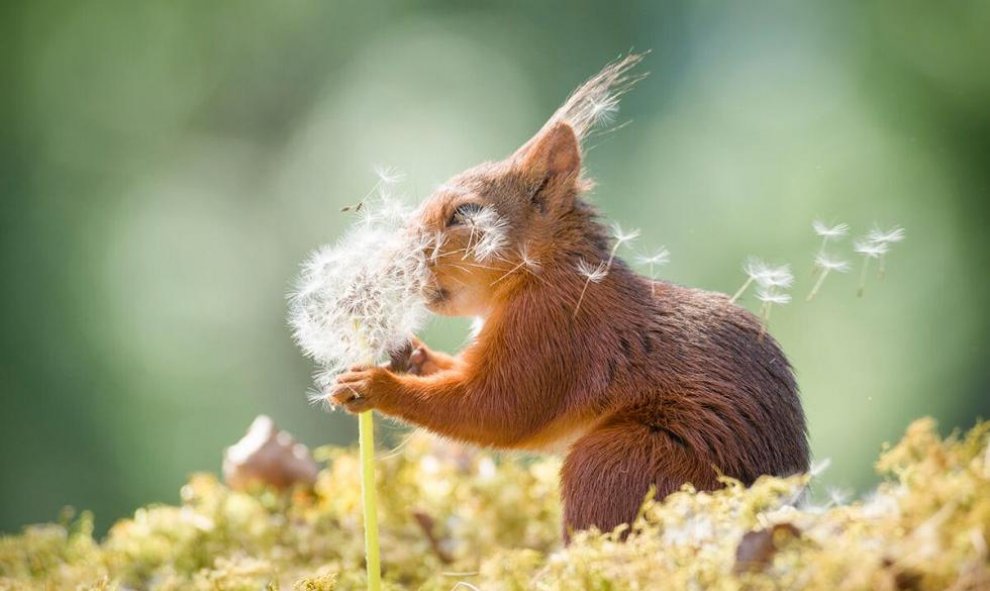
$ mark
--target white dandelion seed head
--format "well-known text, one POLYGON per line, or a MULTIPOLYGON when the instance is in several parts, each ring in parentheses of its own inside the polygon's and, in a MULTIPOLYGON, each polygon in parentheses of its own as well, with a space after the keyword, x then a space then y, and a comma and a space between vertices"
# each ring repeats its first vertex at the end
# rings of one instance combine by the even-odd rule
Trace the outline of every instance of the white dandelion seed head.
POLYGON ((758 291, 757 296, 760 301, 768 304, 777 305, 785 305, 791 301, 791 297, 789 294, 781 292, 771 288, 765 288, 758 291))
POLYGON ((815 232, 818 236, 829 239, 836 239, 844 237, 848 233, 849 229, 848 224, 840 223, 830 226, 817 219, 813 221, 812 225, 815 232))
POLYGON ((426 307, 423 292, 429 280, 424 234, 408 225, 408 208, 402 216, 395 203, 368 203, 366 209, 374 211, 381 207, 388 208, 387 214, 370 216, 352 229, 334 245, 321 247, 307 258, 289 300, 289 320, 295 340, 302 350, 324 368, 317 378, 317 385, 332 379, 338 370, 355 364, 374 363, 404 345, 426 317, 426 307))
POLYGON ((584 259, 580 259, 577 263, 576 268, 578 273, 589 281, 595 283, 599 283, 605 279, 608 273, 607 263, 603 262, 599 262, 596 266, 590 263, 584 259))
POLYGON ((878 258, 882 255, 886 254, 889 250, 889 244, 885 242, 874 242, 868 238, 854 242, 854 251, 868 258, 878 258))
POLYGON ((849 271, 851 267, 850 264, 846 261, 835 258, 825 253, 821 253, 815 256, 815 265, 820 268, 830 271, 841 272, 843 273, 849 271))
POLYGON ((613 223, 612 227, 613 235, 617 245, 621 245, 631 241, 639 237, 640 233, 640 229, 635 229, 625 232, 618 223, 613 223))
POLYGON ((509 224, 492 206, 487 205, 477 210, 464 214, 464 222, 470 229, 469 244, 466 251, 475 257, 481 263, 502 256, 509 242, 508 236, 509 224))
POLYGON ((868 241, 880 244, 890 244, 902 241, 906 236, 906 231, 901 227, 896 225, 885 231, 877 226, 873 227, 866 237, 868 241))
POLYGON ((643 255, 637 258, 637 261, 642 264, 647 265, 661 266, 669 263, 671 255, 669 250, 665 247, 661 247, 651 255, 643 255))

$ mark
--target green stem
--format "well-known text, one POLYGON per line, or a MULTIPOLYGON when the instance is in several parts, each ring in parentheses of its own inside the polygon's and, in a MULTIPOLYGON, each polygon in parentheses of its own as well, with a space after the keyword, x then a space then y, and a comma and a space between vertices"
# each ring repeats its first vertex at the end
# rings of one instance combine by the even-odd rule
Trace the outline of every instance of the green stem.
POLYGON ((366 411, 359 414, 359 441, 361 464, 361 481, 365 534, 366 563, 368 586, 368 591, 380 591, 381 585, 380 551, 379 538, 376 493, 374 427, 372 411, 366 411))

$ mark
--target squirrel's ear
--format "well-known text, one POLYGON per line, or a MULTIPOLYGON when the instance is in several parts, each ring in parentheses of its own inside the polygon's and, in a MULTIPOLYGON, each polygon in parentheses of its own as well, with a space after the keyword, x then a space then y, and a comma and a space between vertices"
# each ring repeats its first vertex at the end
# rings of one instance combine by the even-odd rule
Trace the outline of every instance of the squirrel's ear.
POLYGON ((576 135, 571 126, 563 122, 557 122, 543 129, 516 152, 513 158, 516 166, 525 176, 535 179, 540 185, 540 190, 552 188, 558 190, 571 188, 580 174, 581 164, 580 146, 576 135))

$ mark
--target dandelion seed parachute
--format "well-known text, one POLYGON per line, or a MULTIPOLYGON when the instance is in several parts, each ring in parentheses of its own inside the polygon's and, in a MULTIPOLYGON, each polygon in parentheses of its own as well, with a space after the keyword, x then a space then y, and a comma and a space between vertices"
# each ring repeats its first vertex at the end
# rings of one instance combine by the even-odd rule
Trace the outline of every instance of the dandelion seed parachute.
POLYGON ((608 269, 606 263, 603 262, 596 265, 591 264, 584 259, 580 259, 576 265, 576 269, 579 274, 584 277, 590 282, 599 283, 604 280, 608 273, 608 269))
POLYGON ((870 231, 867 237, 867 241, 877 244, 889 244, 902 241, 906 236, 905 230, 901 227, 896 225, 885 231, 876 226, 870 231))
POLYGON ((485 206, 475 212, 465 215, 465 222, 471 229, 471 235, 466 253, 471 255, 480 262, 485 262, 501 256, 508 242, 508 222, 503 218, 490 206, 485 206))
POLYGON ((849 232, 849 226, 844 223, 839 223, 832 226, 829 226, 821 220, 814 220, 812 224, 814 230, 817 235, 825 239, 836 239, 844 237, 849 232))

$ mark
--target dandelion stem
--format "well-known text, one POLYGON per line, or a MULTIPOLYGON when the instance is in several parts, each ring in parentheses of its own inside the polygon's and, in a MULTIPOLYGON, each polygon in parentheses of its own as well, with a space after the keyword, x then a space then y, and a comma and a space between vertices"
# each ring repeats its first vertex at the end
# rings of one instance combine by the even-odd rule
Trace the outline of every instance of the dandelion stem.
MULTIPOLYGON (((361 463, 361 489, 363 510, 368 591, 381 591, 380 547, 377 508, 374 429, 373 413, 369 410, 359 414, 359 452, 361 463)), ((365 339, 360 337, 361 345, 367 352, 366 365, 373 365, 376 361, 365 339)), ((351 320, 356 330, 360 323, 355 319, 351 320)))
POLYGON ((885 277, 885 253, 881 253, 878 258, 878 278, 882 281, 885 277))
POLYGON ((822 267, 820 275, 806 299, 806 301, 811 301, 815 296, 819 290, 823 283, 829 273, 829 269, 822 267))
POLYGON ((359 441, 361 464, 361 482, 365 532, 366 566, 368 583, 367 587, 369 591, 380 591, 381 585, 380 551, 379 540, 376 489, 374 447, 374 425, 372 411, 366 411, 359 414, 359 441))
POLYGON ((734 295, 730 299, 730 303, 735 303, 744 293, 753 282, 755 278, 749 277, 734 295))

